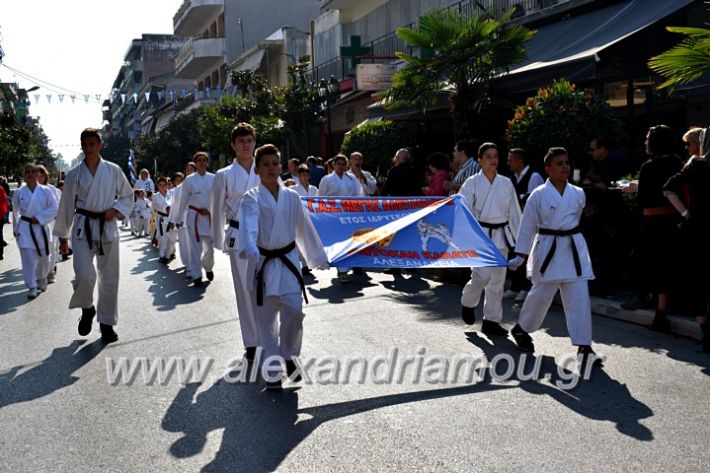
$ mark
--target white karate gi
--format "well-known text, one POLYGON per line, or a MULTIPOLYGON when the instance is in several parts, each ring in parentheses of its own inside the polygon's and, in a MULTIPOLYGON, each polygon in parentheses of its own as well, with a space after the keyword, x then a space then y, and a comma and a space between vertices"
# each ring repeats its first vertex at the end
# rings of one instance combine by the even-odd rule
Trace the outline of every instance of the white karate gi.
MULTIPOLYGON (((499 175, 491 183, 481 170, 467 179, 458 192, 465 198, 468 207, 499 250, 506 258, 510 247, 515 247, 515 237, 520 226, 521 212, 514 186, 509 178, 499 175), (485 224, 501 224, 505 222, 509 222, 505 227, 493 229, 485 228, 485 224)), ((474 307, 478 305, 482 293, 485 289, 485 295, 483 311, 484 319, 498 323, 502 321, 503 311, 502 301, 507 267, 487 267, 483 268, 472 268, 470 280, 463 289, 460 303, 465 307, 474 307)))
POLYGON ((152 179, 149 177, 147 180, 139 179, 135 182, 134 187, 135 188, 139 188, 143 190, 147 193, 148 192, 154 193, 156 192, 155 185, 152 179))
MULTIPOLYGON (((321 242, 301 203, 299 195, 291 189, 280 187, 277 201, 262 184, 244 193, 239 210, 239 230, 238 249, 240 256, 248 259, 248 288, 251 292, 255 318, 257 324, 259 343, 263 350, 262 362, 273 356, 280 356, 287 361, 301 352, 303 329, 302 290, 297 277, 277 258, 266 261, 264 268, 264 298, 262 307, 256 304, 256 273, 266 259, 259 254, 258 248, 273 250, 283 248, 295 241, 297 246, 285 255, 300 273, 299 251, 304 255, 310 267, 319 267, 327 264, 327 258, 321 242)), ((269 374, 277 375, 281 370, 269 374)))
POLYGON ((530 333, 540 329, 558 288, 560 292, 571 340, 574 345, 590 345, 592 332, 591 309, 587 280, 595 279, 585 239, 581 233, 568 236, 542 235, 538 233, 538 228, 557 230, 569 230, 578 226, 586 201, 584 191, 580 188, 570 184, 566 185, 563 195, 558 192, 549 179, 544 185, 537 188, 532 192, 526 204, 517 238, 516 253, 529 254, 527 265, 527 275, 534 283, 521 309, 519 324, 523 330, 530 333), (541 267, 556 239, 556 251, 543 275, 541 267), (581 275, 577 274, 573 257, 572 240, 576 247, 580 263, 581 275))
MULTIPOLYGON (((180 258, 185 269, 186 275, 191 277, 189 271, 189 255, 190 255, 188 242, 189 238, 188 230, 184 224, 186 217, 186 212, 182 212, 184 213, 176 219, 180 221, 180 225, 177 229, 177 241, 180 258)), ((176 211, 179 207, 179 203, 182 193, 182 183, 173 189, 173 209, 172 207, 171 217, 175 216, 176 211)))
MULTIPOLYGON (((355 177, 346 172, 341 178, 337 173, 334 172, 323 177, 319 185, 318 192, 318 196, 350 197, 353 196, 364 196, 363 188, 355 177)), ((337 273, 347 273, 350 267, 337 267, 337 273)))
POLYGON ((174 226, 168 231, 169 219, 169 215, 173 202, 173 193, 168 192, 165 196, 159 193, 154 194, 153 199, 152 206, 156 213, 156 236, 158 240, 159 257, 164 258, 168 258, 175 253, 175 245, 177 237, 177 231, 174 226))
POLYGON ((118 320, 118 288, 120 276, 119 235, 117 220, 129 215, 132 207, 133 190, 121 168, 113 163, 100 159, 94 176, 83 161, 67 173, 54 229, 54 234, 61 238, 67 238, 71 235, 73 254, 73 266, 75 274, 74 291, 69 304, 69 308, 89 308, 93 306, 93 295, 98 273, 98 284, 97 319, 101 324, 116 325, 118 320), (118 218, 106 223, 101 235, 99 220, 86 217, 75 212, 76 208, 98 213, 103 213, 112 208, 119 213, 118 218), (85 233, 85 222, 88 218, 93 242, 89 242, 85 233), (103 249, 103 256, 99 252, 100 244, 103 249), (96 268, 93 264, 96 256, 96 268))
MULTIPOLYGON (((51 238, 50 243, 50 249, 49 266, 47 276, 52 272, 53 272, 56 266, 56 263, 59 250, 59 238, 58 238, 52 234, 54 228, 55 222, 53 218, 49 224, 50 230, 50 235, 47 236, 51 238)), ((61 191, 51 184, 45 185, 51 190, 57 203, 57 207, 61 197, 61 191)))
POLYGON ((50 252, 52 252, 50 222, 54 220, 58 210, 58 204, 52 191, 44 185, 36 184, 33 191, 26 185, 15 191, 12 196, 13 218, 13 231, 20 251, 24 281, 28 289, 36 288, 38 279, 46 278, 49 270, 50 252), (35 224, 22 220, 23 216, 29 218, 35 218, 39 223, 35 224))
POLYGON ((221 169, 216 173, 213 186, 211 203, 212 225, 212 236, 215 248, 222 250, 229 256, 236 299, 237 316, 239 320, 244 347, 256 347, 258 343, 258 335, 251 298, 247 286, 247 269, 248 261, 237 252, 239 236, 238 229, 228 223, 230 221, 239 222, 239 207, 243 194, 250 189, 259 185, 260 179, 255 170, 254 160, 248 173, 235 159, 232 164, 221 169))
POLYGON ((211 192, 215 174, 207 172, 202 176, 196 172, 186 178, 182 184, 182 188, 175 213, 171 213, 170 222, 179 223, 183 218, 183 213, 187 212, 184 223, 188 231, 189 264, 188 269, 192 278, 197 279, 202 277, 202 267, 208 272, 212 271, 214 264, 214 252, 211 228, 211 215, 200 215, 194 208, 210 210, 211 192))
POLYGON ((314 186, 309 184, 308 189, 305 189, 298 181, 295 186, 291 188, 296 191, 300 196, 305 197, 314 197, 318 195, 318 188, 314 186))
POLYGON ((362 170, 362 173, 365 179, 365 183, 362 183, 352 171, 346 172, 355 179, 360 185, 362 189, 362 194, 360 195, 369 196, 374 195, 377 189, 377 182, 375 177, 368 171, 362 170))
POLYGON ((138 235, 140 236, 149 234, 150 230, 151 201, 145 197, 142 198, 138 197, 135 203, 135 210, 137 214, 138 218, 138 235))

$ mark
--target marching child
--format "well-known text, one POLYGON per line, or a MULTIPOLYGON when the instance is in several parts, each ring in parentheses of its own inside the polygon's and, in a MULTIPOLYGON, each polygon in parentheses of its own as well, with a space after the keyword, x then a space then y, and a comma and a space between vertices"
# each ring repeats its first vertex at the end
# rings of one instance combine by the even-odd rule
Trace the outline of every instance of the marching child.
POLYGON ((238 250, 241 257, 248 260, 249 289, 251 293, 259 344, 263 349, 261 361, 265 364, 262 370, 268 389, 281 389, 282 367, 280 362, 285 360, 287 375, 292 376, 297 368, 292 358, 299 356, 302 344, 303 328, 302 291, 305 298, 305 286, 300 272, 299 249, 312 268, 327 265, 327 258, 321 242, 305 212, 298 193, 279 184, 280 166, 280 153, 274 145, 266 145, 256 150, 255 169, 260 178, 260 186, 249 189, 242 198, 239 210, 238 250), (279 360, 278 366, 269 360, 279 360))
MULTIPOLYGON (((509 249, 515 247, 515 239, 520 223, 521 213, 515 189, 510 179, 496 173, 499 160, 497 148, 494 143, 485 143, 478 149, 478 162, 482 169, 466 180, 459 191, 466 201, 467 205, 481 226, 504 256, 507 257, 509 249)), ((461 299, 463 320, 469 325, 475 322, 475 308, 479 302, 482 293, 485 289, 482 326, 480 331, 490 336, 507 336, 507 330, 500 325, 503 314, 502 302, 507 268, 491 267, 472 268, 470 280, 463 289, 461 299)))
MULTIPOLYGON (((560 292, 572 344, 577 346, 583 365, 594 352, 591 347, 592 334, 591 306, 587 281, 594 278, 586 242, 581 232, 580 219, 586 202, 584 190, 568 183, 570 164, 566 149, 559 147, 550 148, 544 159, 545 170, 549 178, 543 186, 538 187, 531 193, 524 210, 515 248, 517 256, 509 261, 509 268, 515 270, 527 259, 527 274, 533 284, 521 309, 518 323, 512 328, 511 333, 519 348, 525 351, 534 352, 534 344, 529 334, 540 328, 556 293, 560 292)), ((595 365, 601 366, 601 359, 593 357, 595 365)))
POLYGON ((158 242, 160 263, 167 265, 171 261, 175 258, 175 244, 177 237, 177 232, 173 225, 170 224, 168 219, 173 201, 173 193, 168 191, 168 182, 166 177, 159 177, 157 181, 158 193, 154 195, 152 206, 156 214, 156 231, 158 242))

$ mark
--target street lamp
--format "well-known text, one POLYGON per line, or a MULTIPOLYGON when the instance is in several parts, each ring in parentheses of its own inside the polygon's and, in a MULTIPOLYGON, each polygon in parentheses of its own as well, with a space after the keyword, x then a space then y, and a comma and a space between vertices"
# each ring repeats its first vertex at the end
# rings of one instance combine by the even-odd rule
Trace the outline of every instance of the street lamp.
POLYGON ((324 77, 321 80, 318 87, 318 94, 322 102, 325 102, 327 113, 327 140, 329 157, 333 156, 332 120, 331 117, 331 103, 335 103, 339 97, 339 84, 334 75, 331 75, 329 82, 324 77))

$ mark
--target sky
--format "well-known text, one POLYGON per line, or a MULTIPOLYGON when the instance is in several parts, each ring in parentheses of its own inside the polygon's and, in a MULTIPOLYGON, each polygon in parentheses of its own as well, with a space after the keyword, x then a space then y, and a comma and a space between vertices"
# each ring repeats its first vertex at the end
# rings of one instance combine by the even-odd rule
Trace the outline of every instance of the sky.
POLYGON ((0 82, 18 82, 20 87, 27 89, 39 84, 39 90, 29 93, 31 103, 28 114, 39 118, 40 124, 49 138, 52 151, 60 153, 68 164, 80 153, 79 134, 85 127, 100 127, 102 123, 101 102, 107 98, 131 42, 145 33, 173 34, 173 17, 184 0, 0 0, 0 44, 5 54, 0 65, 0 82), (4 66, 9 67, 39 80, 28 79, 4 66), (69 96, 73 92, 78 96, 73 104, 69 96), (63 103, 59 101, 58 93, 65 93, 63 103), (86 93, 91 97, 87 105, 83 97, 86 93), (101 94, 100 103, 96 99, 96 94, 101 94), (53 95, 49 103, 47 93, 53 95))

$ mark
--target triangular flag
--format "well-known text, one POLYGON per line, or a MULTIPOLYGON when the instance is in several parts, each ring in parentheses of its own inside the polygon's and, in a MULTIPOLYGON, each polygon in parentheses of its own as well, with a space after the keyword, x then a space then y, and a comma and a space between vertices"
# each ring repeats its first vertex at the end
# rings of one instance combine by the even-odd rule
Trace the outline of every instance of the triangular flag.
POLYGON ((127 94, 123 93, 121 95, 122 104, 125 104, 126 99, 126 95, 127 94))
POLYGON ((168 93, 169 97, 171 102, 174 101, 175 93, 173 89, 170 89, 168 93))
POLYGON ((101 102, 101 94, 96 94, 95 97, 97 102, 101 102))
POLYGON ((72 103, 75 103, 76 95, 72 95, 74 94, 70 95, 70 100, 71 98, 72 103))
POLYGON ((145 92, 145 97, 146 101, 150 101, 150 92, 145 92))
POLYGON ((49 104, 50 103, 51 103, 52 94, 46 94, 46 96, 49 104))
POLYGON ((86 94, 84 95, 85 103, 88 103, 89 101, 90 95, 88 94, 86 94))
POLYGON ((207 97, 210 97, 210 91, 211 93, 210 87, 205 87, 204 93, 205 92, 207 97))
POLYGON ((34 97, 37 104, 38 104, 39 101, 41 96, 40 94, 35 94, 34 97))
POLYGON ((64 97, 66 95, 62 94, 58 94, 58 96, 60 103, 63 103, 64 97))
POLYGON ((162 91, 158 91, 157 93, 157 97, 159 102, 162 102, 163 98, 163 93, 162 91))
POLYGON ((138 97, 137 93, 135 93, 132 95, 133 101, 134 99, 134 104, 137 103, 138 97))

